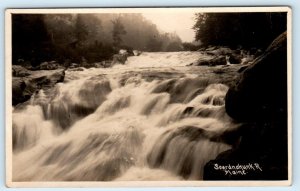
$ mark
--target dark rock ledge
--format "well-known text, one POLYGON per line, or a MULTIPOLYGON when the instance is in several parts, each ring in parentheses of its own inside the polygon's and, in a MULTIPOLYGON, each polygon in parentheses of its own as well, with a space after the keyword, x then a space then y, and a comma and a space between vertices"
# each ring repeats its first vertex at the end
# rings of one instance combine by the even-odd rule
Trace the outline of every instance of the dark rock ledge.
POLYGON ((204 180, 286 180, 288 177, 288 164, 287 113, 287 36, 286 32, 275 39, 264 53, 259 57, 255 59, 253 64, 244 69, 237 83, 229 89, 225 99, 225 105, 227 114, 242 125, 239 130, 240 136, 233 145, 233 149, 223 152, 215 159, 206 164, 204 172, 204 180), (227 174, 214 168, 216 164, 227 166, 225 165, 259 164, 262 170, 250 171, 245 174, 227 174))
POLYGON ((64 78, 65 74, 64 69, 50 70, 41 70, 31 71, 17 65, 13 65, 12 72, 12 105, 14 106, 20 103, 27 102, 34 93, 41 89, 45 89, 53 87, 56 83, 65 81, 64 80, 64 78))

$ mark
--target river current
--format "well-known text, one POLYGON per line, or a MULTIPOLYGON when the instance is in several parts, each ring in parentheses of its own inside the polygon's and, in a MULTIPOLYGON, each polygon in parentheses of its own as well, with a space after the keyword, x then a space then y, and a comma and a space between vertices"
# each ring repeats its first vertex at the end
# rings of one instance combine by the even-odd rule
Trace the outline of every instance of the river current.
POLYGON ((223 81, 221 75, 216 73, 216 67, 201 66, 193 67, 187 65, 206 55, 199 52, 145 53, 138 56, 129 57, 125 65, 116 65, 111 68, 98 68, 82 69, 82 71, 67 70, 64 83, 59 83, 51 90, 41 90, 20 107, 13 109, 13 181, 110 181, 133 180, 202 180, 204 167, 207 162, 216 158, 221 152, 231 149, 231 145, 217 138, 225 132, 238 127, 225 112, 224 100, 228 87, 223 81))

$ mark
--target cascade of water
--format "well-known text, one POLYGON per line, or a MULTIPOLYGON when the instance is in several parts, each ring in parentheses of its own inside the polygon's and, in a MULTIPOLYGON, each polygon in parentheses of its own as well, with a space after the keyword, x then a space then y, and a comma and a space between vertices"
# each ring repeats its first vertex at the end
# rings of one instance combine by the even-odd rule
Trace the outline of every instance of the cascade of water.
POLYGON ((49 92, 41 91, 32 97, 30 104, 19 109, 13 110, 13 180, 18 181, 38 181, 42 180, 73 181, 141 180, 161 180, 202 179, 204 166, 208 161, 213 159, 220 153, 232 147, 224 142, 218 142, 213 139, 234 126, 230 118, 226 115, 224 107, 224 98, 228 89, 226 85, 213 83, 215 81, 200 78, 181 75, 168 75, 165 70, 158 67, 165 67, 167 63, 175 63, 174 66, 184 66, 185 59, 189 58, 188 63, 197 56, 187 52, 182 53, 145 53, 138 57, 132 57, 123 68, 95 69, 85 69, 81 71, 66 72, 67 82, 59 84, 49 92), (142 67, 149 66, 157 68, 149 73, 149 69, 141 69, 136 66, 142 63, 142 67), (151 58, 151 62, 147 62, 151 58))

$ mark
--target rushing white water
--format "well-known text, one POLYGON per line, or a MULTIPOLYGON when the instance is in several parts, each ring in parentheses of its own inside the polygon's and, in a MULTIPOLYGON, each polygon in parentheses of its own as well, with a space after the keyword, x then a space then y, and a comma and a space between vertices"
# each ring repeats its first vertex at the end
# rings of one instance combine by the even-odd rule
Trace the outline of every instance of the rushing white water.
POLYGON ((199 59, 200 53, 184 52, 175 53, 144 53, 140 56, 130 57, 125 65, 117 65, 112 68, 100 69, 91 68, 80 71, 66 71, 65 82, 57 84, 51 91, 42 90, 31 98, 30 102, 14 110, 13 115, 13 181, 83 181, 138 180, 182 180, 186 179, 197 180, 202 180, 204 165, 222 152, 232 147, 221 141, 216 141, 224 132, 232 129, 236 126, 226 114, 224 107, 224 97, 228 89, 226 85, 218 83, 214 77, 207 75, 207 68, 203 67, 194 72, 184 66, 199 59))
POLYGON ((161 52, 151 53, 147 52, 140 55, 144 58, 142 60, 139 56, 129 57, 128 66, 131 67, 163 67, 178 66, 185 66, 189 64, 198 60, 200 56, 205 56, 198 52, 180 52, 182 53, 174 52, 161 52))

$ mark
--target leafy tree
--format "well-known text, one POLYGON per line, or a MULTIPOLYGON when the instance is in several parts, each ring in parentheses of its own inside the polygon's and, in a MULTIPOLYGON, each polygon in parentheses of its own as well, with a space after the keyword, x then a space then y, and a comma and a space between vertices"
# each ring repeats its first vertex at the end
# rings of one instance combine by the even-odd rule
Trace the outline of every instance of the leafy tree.
POLYGON ((75 15, 67 14, 47 14, 49 15, 44 15, 44 25, 45 25, 48 32, 51 37, 51 40, 53 44, 63 44, 67 43, 72 42, 75 40, 74 26, 73 26, 76 19, 75 15))
POLYGON ((29 14, 25 15, 19 14, 12 14, 12 46, 13 62, 14 64, 18 63, 18 60, 22 60, 29 61, 32 65, 36 66, 43 60, 49 58, 53 56, 52 48, 50 38, 47 31, 43 21, 43 15, 39 14, 29 14))
POLYGON ((246 48, 257 47, 264 48, 275 38, 280 34, 286 30, 286 13, 280 13, 196 13, 196 21, 194 27, 193 27, 196 33, 195 39, 200 41, 204 46, 213 45, 221 45, 233 47, 241 46, 246 48))
POLYGON ((75 34, 77 41, 81 44, 86 41, 89 34, 89 32, 86 24, 85 23, 84 17, 83 17, 80 13, 77 17, 75 24, 75 34))
POLYGON ((122 40, 121 35, 125 35, 126 33, 126 31, 122 23, 121 22, 120 18, 118 18, 116 19, 111 21, 113 25, 112 35, 113 39, 113 46, 117 48, 121 46, 122 40))
POLYGON ((194 43, 184 42, 183 44, 182 42, 183 50, 188 51, 195 51, 199 49, 200 48, 199 45, 193 44, 194 43))
POLYGON ((156 52, 161 50, 162 45, 162 41, 160 41, 157 37, 153 36, 155 37, 151 37, 148 39, 147 46, 147 50, 151 52, 156 52))
POLYGON ((36 66, 45 61, 50 61, 54 60, 66 66, 73 62, 80 63, 84 60, 89 63, 110 59, 115 52, 122 47, 130 52, 135 49, 145 51, 181 51, 180 45, 181 41, 177 34, 160 32, 155 25, 138 13, 117 15, 112 13, 110 14, 106 13, 104 14, 12 14, 12 52, 13 64, 19 64, 18 60, 23 60, 27 63, 31 63, 32 66, 36 66))
POLYGON ((179 51, 183 50, 182 43, 181 39, 180 39, 176 33, 176 32, 172 33, 166 33, 167 41, 165 45, 164 51, 172 52, 173 51, 179 51))

